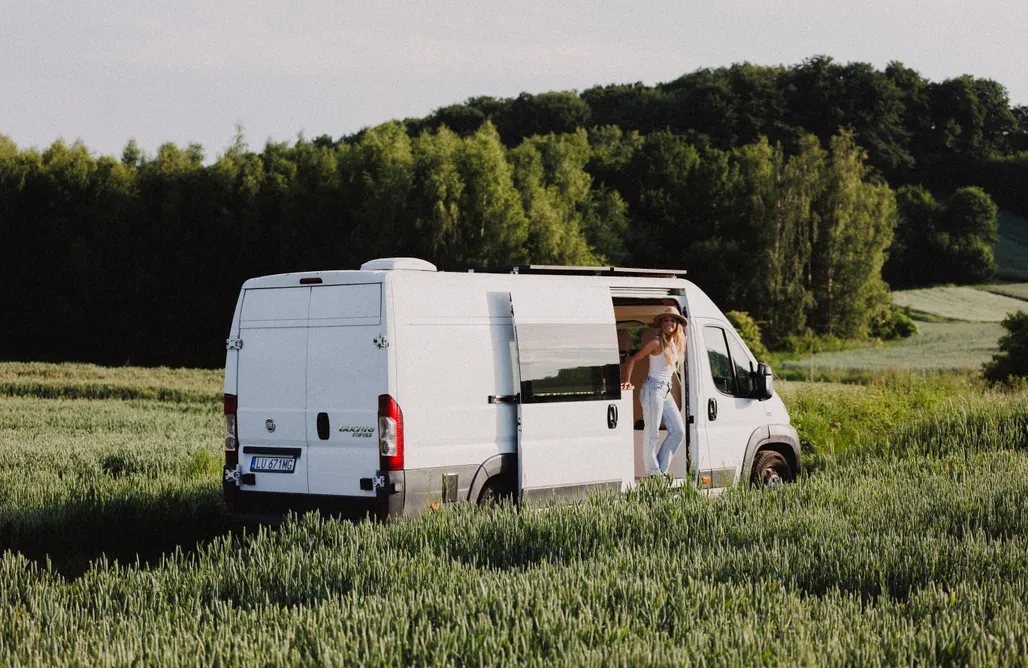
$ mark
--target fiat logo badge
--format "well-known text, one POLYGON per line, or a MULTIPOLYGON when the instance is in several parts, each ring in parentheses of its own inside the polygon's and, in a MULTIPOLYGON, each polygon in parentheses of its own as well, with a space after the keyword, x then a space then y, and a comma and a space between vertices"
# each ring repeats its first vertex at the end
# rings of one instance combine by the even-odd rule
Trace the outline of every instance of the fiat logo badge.
POLYGON ((269 418, 265 421, 265 425, 268 432, 274 432, 276 428, 276 424, 275 424, 274 420, 269 418))

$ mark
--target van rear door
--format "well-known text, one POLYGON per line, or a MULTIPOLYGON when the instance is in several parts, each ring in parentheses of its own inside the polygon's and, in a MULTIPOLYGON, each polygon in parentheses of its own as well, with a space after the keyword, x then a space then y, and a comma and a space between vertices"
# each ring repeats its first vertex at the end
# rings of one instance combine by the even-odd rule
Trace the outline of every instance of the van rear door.
POLYGON ((633 479, 634 463, 631 396, 627 393, 622 398, 615 318, 609 289, 604 286, 558 290, 549 287, 520 288, 511 292, 520 388, 518 445, 520 491, 523 498, 573 495, 600 488, 619 490, 633 479))
POLYGON ((244 293, 240 316, 240 337, 243 343, 238 355, 237 380, 237 420, 240 452, 239 461, 244 474, 255 473, 255 484, 243 487, 247 491, 293 493, 308 493, 307 477, 306 394, 307 317, 311 290, 307 287, 247 289, 244 293))
POLYGON ((312 288, 309 316, 309 340, 307 352, 307 439, 309 446, 307 474, 310 494, 375 497, 375 491, 361 489, 360 480, 374 477, 379 467, 378 436, 378 396, 387 393, 387 365, 382 314, 382 283, 318 286, 312 288))

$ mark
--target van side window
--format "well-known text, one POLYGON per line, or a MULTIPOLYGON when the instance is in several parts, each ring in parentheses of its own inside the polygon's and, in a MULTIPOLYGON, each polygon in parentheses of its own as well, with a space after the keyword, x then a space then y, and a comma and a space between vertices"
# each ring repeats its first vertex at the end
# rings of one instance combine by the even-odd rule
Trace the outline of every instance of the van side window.
POLYGON ((754 396, 755 388, 755 380, 751 372, 749 357, 744 349, 734 336, 726 332, 726 336, 729 343, 729 347, 737 381, 737 396, 745 398, 750 398, 754 396))
POLYGON ((706 345, 710 367, 714 383, 718 390, 724 394, 733 395, 737 394, 736 380, 726 341, 725 331, 719 327, 711 326, 704 326, 704 340, 706 345))
POLYGON ((545 325, 530 324, 518 326, 517 337, 521 384, 522 403, 535 403, 601 400, 616 400, 621 398, 618 350, 608 326, 572 325, 545 325))

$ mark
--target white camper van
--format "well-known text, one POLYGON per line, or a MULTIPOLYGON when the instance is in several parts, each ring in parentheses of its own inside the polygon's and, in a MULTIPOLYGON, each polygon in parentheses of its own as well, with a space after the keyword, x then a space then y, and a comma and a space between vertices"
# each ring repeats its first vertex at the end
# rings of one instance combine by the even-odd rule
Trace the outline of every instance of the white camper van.
MULTIPOLYGON (((635 390, 621 390, 621 363, 649 339, 654 315, 672 305, 688 319, 686 356, 672 390, 687 429, 686 442, 672 462, 671 472, 680 480, 711 491, 741 482, 771 484, 793 479, 800 469, 800 444, 781 399, 773 392, 771 370, 756 361, 715 303, 679 272, 607 267, 526 267, 508 274, 439 272, 430 263, 410 257, 366 262, 360 270, 293 273, 249 279, 241 288, 227 343, 225 383, 226 435, 224 489, 229 513, 240 519, 314 508, 345 515, 412 515, 444 502, 563 497, 600 490, 624 490, 644 475, 642 411, 635 390)), ((639 389, 647 374, 645 359, 635 367, 632 382, 639 389)))

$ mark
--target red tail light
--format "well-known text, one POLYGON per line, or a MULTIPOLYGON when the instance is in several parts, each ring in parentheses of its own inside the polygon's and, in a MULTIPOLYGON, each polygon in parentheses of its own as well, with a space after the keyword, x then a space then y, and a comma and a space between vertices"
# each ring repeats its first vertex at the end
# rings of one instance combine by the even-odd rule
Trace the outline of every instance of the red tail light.
POLYGON ((225 429, 225 463, 226 467, 233 468, 238 464, 238 453, 237 449, 238 445, 237 418, 237 399, 236 395, 224 394, 224 401, 225 429))
POLYGON ((402 412, 394 399, 388 395, 380 395, 378 406, 378 425, 379 441, 382 469, 386 471, 398 471, 404 469, 404 436, 402 412))

